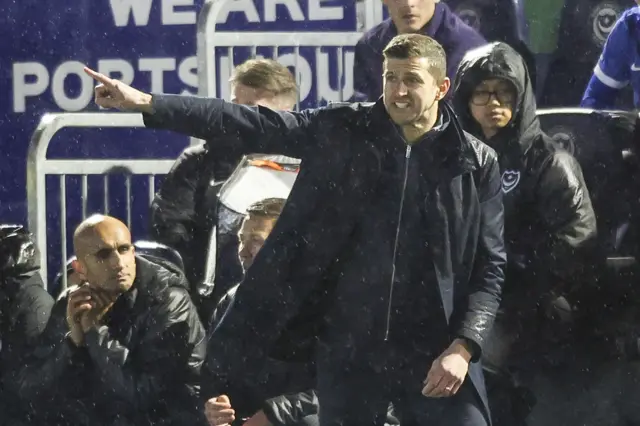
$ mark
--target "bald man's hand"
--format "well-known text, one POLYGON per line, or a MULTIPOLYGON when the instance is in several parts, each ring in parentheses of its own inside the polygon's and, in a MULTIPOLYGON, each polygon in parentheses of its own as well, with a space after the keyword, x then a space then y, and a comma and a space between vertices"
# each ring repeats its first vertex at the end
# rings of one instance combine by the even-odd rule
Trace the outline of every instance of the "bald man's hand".
POLYGON ((92 304, 92 309, 83 312, 81 316, 80 323, 83 333, 87 332, 92 328, 100 324, 104 316, 111 309, 114 304, 116 299, 107 293, 106 292, 91 288, 89 292, 92 304))
POLYGON ((81 323, 82 317, 91 311, 94 306, 88 285, 82 285, 70 292, 67 302, 67 311, 66 318, 70 333, 70 337, 76 346, 82 345, 84 335, 81 323))
POLYGON ((148 113, 152 113, 152 96, 136 89, 118 80, 112 79, 87 67, 84 68, 85 73, 91 77, 99 83, 95 89, 95 101, 98 106, 105 108, 113 108, 124 111, 128 111, 148 113))

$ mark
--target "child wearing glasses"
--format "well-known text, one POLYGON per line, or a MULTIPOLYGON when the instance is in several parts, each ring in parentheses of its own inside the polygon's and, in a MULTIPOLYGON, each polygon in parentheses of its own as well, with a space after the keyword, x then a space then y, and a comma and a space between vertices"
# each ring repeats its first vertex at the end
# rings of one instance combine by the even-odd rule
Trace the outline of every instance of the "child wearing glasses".
POLYGON ((506 43, 492 43, 468 52, 459 66, 454 87, 453 104, 464 129, 497 150, 502 176, 502 186, 505 208, 505 239, 509 261, 500 312, 488 348, 483 351, 483 363, 488 380, 489 399, 492 406, 494 425, 520 424, 533 408, 531 393, 535 394, 535 377, 552 364, 551 355, 557 353, 567 335, 575 316, 568 290, 585 276, 586 258, 591 255, 596 235, 596 219, 580 166, 572 155, 558 147, 541 129, 536 113, 535 95, 523 58, 506 43), (532 376, 521 375, 516 383, 512 373, 534 372, 532 376))

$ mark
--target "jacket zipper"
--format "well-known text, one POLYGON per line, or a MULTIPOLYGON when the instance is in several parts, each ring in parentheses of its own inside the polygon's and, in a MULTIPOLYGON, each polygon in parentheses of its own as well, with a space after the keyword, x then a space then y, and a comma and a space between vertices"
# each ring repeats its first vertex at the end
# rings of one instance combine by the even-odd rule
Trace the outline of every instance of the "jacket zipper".
POLYGON ((387 310, 385 334, 384 340, 388 341, 390 329, 390 325, 392 305, 393 294, 395 282, 396 268, 396 260, 398 247, 398 243, 402 220, 406 189, 408 177, 409 165, 411 154, 411 145, 407 145, 405 156, 405 167, 401 195, 395 239, 392 260, 392 267, 391 280, 389 290, 388 305, 387 310))

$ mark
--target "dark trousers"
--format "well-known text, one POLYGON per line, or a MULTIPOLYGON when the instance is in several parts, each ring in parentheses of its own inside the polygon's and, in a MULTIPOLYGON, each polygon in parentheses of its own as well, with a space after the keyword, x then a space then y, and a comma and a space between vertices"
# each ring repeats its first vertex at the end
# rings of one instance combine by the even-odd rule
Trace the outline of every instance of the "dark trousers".
POLYGON ((366 361, 358 363, 351 361, 347 364, 339 362, 333 362, 326 358, 318 363, 318 394, 320 409, 320 426, 381 426, 385 424, 389 402, 393 403, 396 416, 402 426, 422 426, 427 425, 450 426, 488 426, 483 405, 472 383, 468 378, 455 396, 447 398, 429 398, 422 395, 423 382, 433 361, 433 356, 414 356, 410 358, 390 356, 381 363, 366 361))

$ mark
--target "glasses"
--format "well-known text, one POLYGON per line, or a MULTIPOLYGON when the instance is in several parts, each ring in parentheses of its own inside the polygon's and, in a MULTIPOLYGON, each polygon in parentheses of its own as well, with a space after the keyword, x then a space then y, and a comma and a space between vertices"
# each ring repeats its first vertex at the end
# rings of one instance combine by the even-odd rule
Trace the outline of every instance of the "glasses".
POLYGON ((484 106, 488 104, 493 96, 502 105, 509 105, 513 103, 515 97, 512 91, 507 89, 499 89, 501 90, 494 91, 478 90, 473 92, 471 98, 471 103, 478 106, 484 106))

